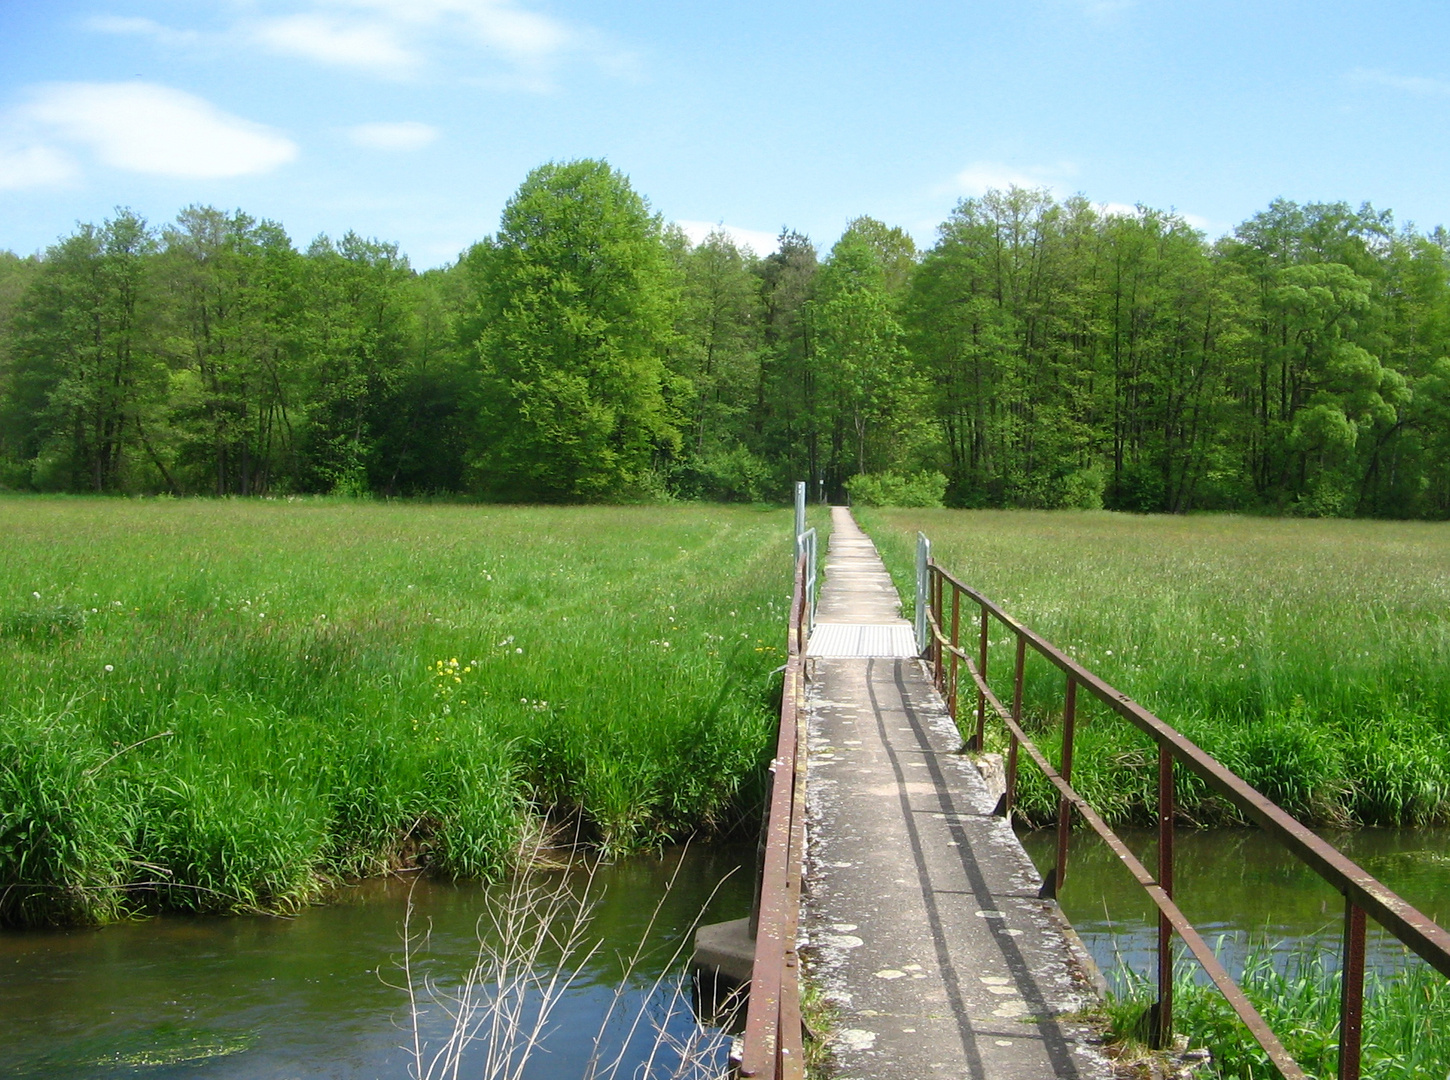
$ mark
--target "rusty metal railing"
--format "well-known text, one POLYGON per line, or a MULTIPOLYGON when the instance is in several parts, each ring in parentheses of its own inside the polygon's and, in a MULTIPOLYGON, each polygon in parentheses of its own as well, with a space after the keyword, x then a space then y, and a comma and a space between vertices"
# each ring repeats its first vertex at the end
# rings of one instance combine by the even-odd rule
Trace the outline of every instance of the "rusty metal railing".
POLYGON ((764 1080, 802 1080, 804 1073, 803 1040, 800 999, 799 964, 796 943, 800 909, 805 820, 806 739, 801 720, 804 714, 804 654, 809 623, 808 576, 814 574, 814 545, 798 555, 790 618, 779 730, 772 773, 755 936, 755 949, 739 1075, 764 1080))
POLYGON ((1175 765, 1183 765, 1305 863, 1345 897, 1344 946, 1341 981, 1339 1080, 1357 1080, 1360 1076, 1366 921, 1368 915, 1435 969, 1450 978, 1450 934, 1158 717, 1098 677, 927 557, 925 582, 927 641, 924 655, 954 719, 958 716, 958 680, 964 668, 976 689, 975 732, 966 739, 966 750, 983 749, 988 710, 1004 725, 1008 736, 1005 788, 996 812, 1010 817, 1015 797, 1020 750, 1025 750, 1059 794, 1056 862, 1043 881, 1042 896, 1055 897, 1065 878, 1074 810, 1100 835, 1158 907, 1157 997, 1150 1014, 1151 1041, 1158 1049, 1170 1044, 1172 1034, 1174 934, 1180 938, 1286 1080, 1301 1080, 1306 1076, 1174 901, 1175 765), (1079 687, 1147 735, 1158 748, 1158 864, 1155 876, 1070 784, 1079 687), (1060 766, 1056 768, 1022 729, 1022 705, 1026 654, 1029 647, 1065 675, 1060 766), (987 681, 990 627, 994 619, 1014 634, 1016 647, 1011 709, 1005 708, 987 681), (961 644, 964 600, 977 608, 977 653, 975 659, 961 644))

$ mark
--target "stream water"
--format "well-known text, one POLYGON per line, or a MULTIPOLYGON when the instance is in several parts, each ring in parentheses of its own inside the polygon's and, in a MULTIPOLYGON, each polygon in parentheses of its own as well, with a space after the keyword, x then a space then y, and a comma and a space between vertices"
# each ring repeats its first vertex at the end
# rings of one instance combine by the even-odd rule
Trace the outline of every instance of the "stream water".
MULTIPOLYGON (((101 1079, 106 1078, 401 1078, 408 1075, 411 1009, 401 970, 404 922, 411 891, 413 932, 428 931, 427 941, 415 954, 414 986, 430 981, 439 1000, 424 992, 421 1031, 435 1049, 453 1029, 443 1006, 473 965, 479 951, 480 916, 503 895, 499 887, 392 879, 344 889, 335 903, 307 910, 295 918, 167 916, 87 931, 0 933, 0 1076, 101 1079)), ((598 870, 588 936, 602 942, 554 1009, 544 1047, 531 1055, 524 1078, 583 1077, 601 1029, 604 1063, 620 1058, 619 1077, 631 1077, 658 1041, 669 1059, 671 1043, 695 1036, 686 966, 692 925, 747 915, 752 888, 753 845, 733 845, 631 858, 598 870), (649 932, 640 962, 625 971, 649 932)), ((462 1075, 484 1076, 483 1043, 470 1050, 462 1075)), ((719 1039, 705 1052, 713 1060, 724 1060, 719 1039)), ((557 951, 543 951, 545 968, 557 962, 557 951)), ((576 871, 569 881, 578 890, 584 881, 576 871)))
MULTIPOLYGON (((479 917, 502 896, 498 888, 391 879, 344 889, 335 902, 291 918, 167 916, 84 932, 0 932, 0 1075, 107 1080, 114 1078, 401 1078, 408 1074, 411 1012, 400 969, 404 921, 411 889, 413 930, 430 930, 416 957, 415 986, 427 976, 445 1000, 472 966, 479 948, 479 917)), ((597 875, 590 931, 602 943, 554 1010, 544 1048, 533 1055, 523 1075, 534 1079, 583 1077, 602 1026, 605 1062, 620 1056, 619 1077, 633 1076, 663 1030, 667 1043, 695 1035, 683 946, 695 922, 736 918, 749 911, 753 844, 638 857, 606 866, 597 875), (657 904, 660 909, 641 962, 626 974, 625 965, 645 936, 657 904)), ((1338 950, 1343 902, 1316 876, 1257 830, 1180 831, 1176 889, 1181 905, 1235 971, 1252 940, 1338 950)), ((1151 970, 1157 925, 1152 907, 1110 851, 1089 833, 1076 832, 1061 905, 1105 974, 1124 961, 1145 973, 1151 970)), ((1443 926, 1450 913, 1450 830, 1368 830, 1326 837, 1443 926)), ((425 994, 421 1034, 436 1048, 452 1029, 444 1011, 425 994)), ((1371 963, 1386 969, 1404 963, 1404 950, 1371 928, 1371 963)), ((1055 835, 1043 831, 1022 837, 1041 870, 1051 865, 1055 835)), ((1128 832, 1126 839, 1151 867, 1155 840, 1148 832, 1128 832)), ((463 1075, 483 1076, 482 1044, 474 1046, 463 1075)), ((708 1056, 722 1062, 724 1047, 715 1044, 708 1056)))
MULTIPOLYGON (((1278 955, 1288 956, 1298 947, 1340 951, 1343 928, 1343 899, 1319 877, 1259 829, 1178 831, 1175 842, 1175 900, 1234 975, 1239 974, 1247 948, 1268 943, 1278 955)), ((1094 834, 1081 829, 1073 834, 1066 878, 1058 898, 1063 911, 1111 984, 1113 971, 1125 963, 1143 975, 1153 970, 1157 935, 1156 908, 1114 854, 1094 834)), ((1443 927, 1450 916, 1450 829, 1364 830, 1324 834, 1324 838, 1443 927)), ((1369 965, 1392 971, 1407 962, 1407 951, 1370 919, 1367 941, 1369 965)), ((1056 831, 1046 830, 1022 834, 1023 844, 1044 874, 1056 858, 1056 831)), ((1156 866, 1156 832, 1126 829, 1121 835, 1147 867, 1156 866)))

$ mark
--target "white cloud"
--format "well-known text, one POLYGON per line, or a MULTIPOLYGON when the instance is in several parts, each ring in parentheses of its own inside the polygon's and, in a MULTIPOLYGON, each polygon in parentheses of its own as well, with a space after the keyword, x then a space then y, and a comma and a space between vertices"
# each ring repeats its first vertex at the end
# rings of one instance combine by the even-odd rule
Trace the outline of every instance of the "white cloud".
POLYGON ((190 45, 200 40, 201 35, 194 31, 172 29, 145 17, 97 16, 85 20, 82 24, 86 29, 96 32, 117 35, 148 37, 160 44, 169 46, 190 45))
POLYGON ((60 141, 86 146, 105 165, 134 172, 184 178, 222 178, 267 172, 296 158, 297 146, 272 129, 223 112, 200 97, 154 83, 53 83, 36 89, 30 102, 13 111, 12 119, 45 135, 44 144, 60 141))
POLYGON ((71 180, 77 174, 74 163, 54 147, 33 144, 8 147, 0 144, 0 190, 13 190, 31 187, 54 186, 71 180))
POLYGON ((1064 180, 1077 172, 1072 164, 1064 163, 1054 166, 1010 166, 999 162, 979 161, 968 166, 955 176, 949 189, 959 194, 979 196, 990 190, 1005 190, 1012 187, 1031 189, 1047 189, 1060 196, 1064 180))
POLYGON ((1410 93, 1419 96, 1450 96, 1450 81, 1438 78, 1417 76, 1402 76, 1374 69, 1356 68, 1349 73, 1349 81, 1363 85, 1375 85, 1410 93))
POLYGON ((364 68, 387 74, 404 74, 420 63, 421 56, 400 42, 395 28, 376 23, 359 23, 322 15, 300 14, 266 21, 255 28, 257 39, 274 51, 333 65, 364 68))
POLYGON ((375 122, 356 125, 347 129, 347 135, 354 144, 365 148, 389 151, 416 151, 434 143, 440 134, 437 128, 427 124, 416 122, 375 122))
POLYGON ((414 75, 444 51, 467 45, 494 53, 526 77, 509 82, 539 91, 552 88, 539 72, 568 54, 585 55, 610 74, 629 74, 634 58, 612 47, 598 32, 530 9, 515 0, 309 0, 304 10, 251 22, 247 30, 252 39, 272 51, 332 65, 352 67, 395 79, 414 75))
POLYGON ((748 248, 761 257, 774 253, 778 248, 778 234, 759 230, 754 230, 718 223, 682 220, 675 222, 688 237, 692 245, 699 245, 713 232, 720 232, 728 236, 740 249, 748 248))

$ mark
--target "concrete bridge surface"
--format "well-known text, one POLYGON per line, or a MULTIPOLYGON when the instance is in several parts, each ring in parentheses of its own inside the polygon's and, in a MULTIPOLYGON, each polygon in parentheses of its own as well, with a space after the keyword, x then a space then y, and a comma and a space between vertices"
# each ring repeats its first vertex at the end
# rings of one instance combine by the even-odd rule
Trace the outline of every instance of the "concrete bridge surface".
POLYGON ((808 651, 809 790, 807 866, 802 931, 808 970, 834 1008, 837 1076, 872 1080, 1108 1078, 1113 1070, 1092 1042, 1093 1030, 1073 1016, 1098 1001, 1089 961, 1052 901, 1038 899, 1039 876, 1006 821, 991 814, 996 799, 970 759, 957 753, 962 741, 916 652, 911 627, 901 616, 898 596, 873 545, 844 508, 835 508, 824 583, 808 651))

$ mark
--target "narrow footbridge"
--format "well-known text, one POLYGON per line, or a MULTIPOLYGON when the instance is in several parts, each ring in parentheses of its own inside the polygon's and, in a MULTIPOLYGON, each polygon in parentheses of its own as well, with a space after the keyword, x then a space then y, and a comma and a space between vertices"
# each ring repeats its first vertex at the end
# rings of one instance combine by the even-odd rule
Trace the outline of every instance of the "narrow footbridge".
POLYGON ((1109 1064, 1088 1040, 1092 1030, 1068 1018, 1097 1001, 1088 961, 1051 900, 1039 898, 1040 879, 1005 818, 992 813, 997 799, 970 758, 961 754, 962 738, 921 660, 913 627, 901 617, 898 595, 873 545, 843 507, 833 511, 825 581, 806 653, 809 745, 806 887, 801 936, 815 978, 836 1013, 836 1055, 841 1075, 884 1078, 975 1077, 1004 1078, 1109 1077, 1109 1064))
POLYGON ((1161 720, 1107 684, 932 561, 924 537, 918 552, 917 625, 904 621, 896 591, 872 543, 845 508, 834 508, 824 583, 816 600, 814 534, 803 532, 803 491, 798 489, 797 579, 771 797, 763 830, 757 907, 749 920, 700 928, 695 963, 749 985, 738 1071, 742 1077, 794 1079, 805 1076, 801 968, 831 1008, 830 1042, 837 1075, 863 1080, 1109 1078, 1114 1072, 1085 1016, 1101 999, 1100 977, 1053 899, 1067 869, 1074 817, 1099 833, 1159 909, 1157 998, 1149 1015, 1149 1040, 1165 1048, 1173 1043, 1172 959, 1180 949, 1198 962, 1286 1080, 1305 1076, 1172 898, 1175 769, 1190 770, 1345 896, 1338 1080, 1359 1080, 1366 918, 1371 918, 1441 973, 1450 978, 1450 935, 1161 720), (1150 872, 1070 784, 1078 693, 1085 692, 1147 734, 1159 748, 1157 867, 1150 872), (1020 755, 1024 752, 1060 793, 1056 866, 1042 880, 1009 825, 1020 755), (1029 648, 1063 673, 1062 754, 1054 764, 1021 728, 1023 672, 1029 648), (1017 644, 1011 707, 1004 707, 986 678, 990 627, 1004 625, 1017 644), (1003 732, 1008 753, 993 783, 981 750, 989 721, 1003 732), (974 724, 958 713, 959 683, 975 705, 974 724))

